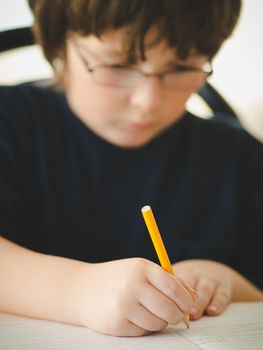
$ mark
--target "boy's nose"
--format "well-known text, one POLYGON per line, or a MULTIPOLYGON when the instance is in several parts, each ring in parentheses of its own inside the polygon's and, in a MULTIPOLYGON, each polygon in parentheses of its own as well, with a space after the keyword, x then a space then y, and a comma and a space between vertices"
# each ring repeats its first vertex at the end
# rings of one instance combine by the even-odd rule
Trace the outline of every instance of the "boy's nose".
POLYGON ((163 88, 158 78, 154 77, 146 77, 141 81, 139 85, 134 88, 131 94, 130 103, 134 106, 146 112, 149 112, 159 107, 159 106, 163 99, 163 88))

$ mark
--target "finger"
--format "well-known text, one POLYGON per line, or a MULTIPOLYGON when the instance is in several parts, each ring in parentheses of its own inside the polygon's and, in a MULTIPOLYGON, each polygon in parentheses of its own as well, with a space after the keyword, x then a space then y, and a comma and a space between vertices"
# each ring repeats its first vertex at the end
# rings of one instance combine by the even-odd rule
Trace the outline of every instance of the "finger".
POLYGON ((167 326, 167 322, 161 319, 145 308, 145 307, 138 303, 139 304, 135 306, 137 307, 133 307, 129 314, 128 318, 130 322, 131 322, 138 327, 145 330, 152 331, 159 331, 163 329, 167 326))
POLYGON ((205 310, 207 306, 210 302, 214 294, 214 293, 216 286, 214 282, 213 281, 202 278, 197 284, 196 288, 196 292, 197 292, 199 297, 194 306, 190 312, 192 320, 193 319, 197 319, 201 317, 205 310))
POLYGON ((190 312, 190 310, 194 305, 192 297, 190 294, 180 281, 179 279, 165 271, 162 268, 155 264, 151 264, 149 268, 146 269, 146 277, 149 283, 153 285, 155 288, 168 297, 184 312, 190 312))
POLYGON ((192 274, 191 274, 186 277, 187 276, 177 274, 176 276, 191 295, 194 301, 195 302, 196 302, 198 298, 198 294, 195 290, 194 288, 196 287, 197 281, 197 276, 192 274))
POLYGON ((151 285, 149 283, 148 287, 143 290, 141 294, 138 298, 139 302, 148 310, 155 315, 167 323, 172 324, 177 324, 181 322, 184 316, 184 314, 179 308, 173 301, 151 285))
POLYGON ((225 309, 229 303, 231 299, 231 290, 229 286, 225 285, 221 285, 216 289, 211 301, 208 305, 206 309, 207 314, 212 316, 221 314, 225 309))
POLYGON ((127 319, 125 322, 123 320, 121 326, 119 325, 115 325, 111 323, 107 328, 103 329, 103 333, 108 334, 114 336, 121 336, 134 337, 143 336, 151 333, 151 332, 140 327, 139 327, 127 319))
POLYGON ((191 273, 187 273, 179 272, 175 274, 180 280, 184 285, 188 286, 193 289, 195 290, 197 285, 198 279, 198 278, 197 274, 191 273))

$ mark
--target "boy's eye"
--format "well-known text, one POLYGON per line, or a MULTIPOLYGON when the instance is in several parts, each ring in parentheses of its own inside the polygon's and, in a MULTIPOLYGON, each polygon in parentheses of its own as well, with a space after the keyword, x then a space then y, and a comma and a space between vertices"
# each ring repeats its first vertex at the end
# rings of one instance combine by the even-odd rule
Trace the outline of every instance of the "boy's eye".
POLYGON ((174 67, 174 71, 179 72, 189 72, 197 69, 193 68, 195 67, 183 65, 177 64, 179 65, 175 65, 174 67))
POLYGON ((107 67, 109 68, 118 69, 122 70, 120 69, 126 69, 124 70, 131 69, 131 67, 127 65, 123 64, 112 64, 107 67))

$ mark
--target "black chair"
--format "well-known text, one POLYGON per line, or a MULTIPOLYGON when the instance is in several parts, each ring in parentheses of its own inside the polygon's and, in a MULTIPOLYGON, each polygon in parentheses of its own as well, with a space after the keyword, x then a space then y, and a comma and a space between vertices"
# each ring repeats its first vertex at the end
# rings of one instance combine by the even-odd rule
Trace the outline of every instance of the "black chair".
POLYGON ((211 110, 212 110, 213 114, 211 118, 215 120, 219 120, 227 123, 233 126, 238 128, 242 128, 242 125, 237 114, 234 110, 217 90, 207 81, 206 84, 198 91, 198 95, 205 101, 211 110))
MULTIPOLYGON (((242 127, 241 123, 237 114, 231 106, 227 102, 221 94, 208 82, 198 91, 198 94, 212 111, 211 119, 215 120, 219 120, 227 123, 233 126, 240 128, 242 127)), ((11 30, 0 31, 0 53, 8 51, 14 49, 25 47, 35 44, 34 38, 31 27, 19 27, 21 28, 9 29, 11 30)))
POLYGON ((8 30, 0 31, 0 53, 13 49, 34 45, 34 38, 32 32, 31 27, 19 27, 21 28, 16 28, 8 30))

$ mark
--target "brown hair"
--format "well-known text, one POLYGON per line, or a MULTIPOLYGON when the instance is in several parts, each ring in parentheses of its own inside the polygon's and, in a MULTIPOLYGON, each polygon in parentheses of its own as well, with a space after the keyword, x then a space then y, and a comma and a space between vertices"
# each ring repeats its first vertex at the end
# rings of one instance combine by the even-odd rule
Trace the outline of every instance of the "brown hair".
POLYGON ((130 60, 139 55, 144 58, 144 49, 145 36, 151 27, 157 26, 159 35, 154 44, 163 39, 167 40, 169 45, 177 49, 177 53, 180 58, 185 59, 193 47, 198 53, 213 57, 220 47, 224 40, 230 36, 236 24, 241 9, 241 0, 28 0, 35 18, 34 29, 35 36, 42 47, 47 60, 52 64, 57 57, 65 58, 66 39, 68 32, 75 32, 85 36, 93 33, 98 37, 107 31, 125 28, 125 49, 130 60))

